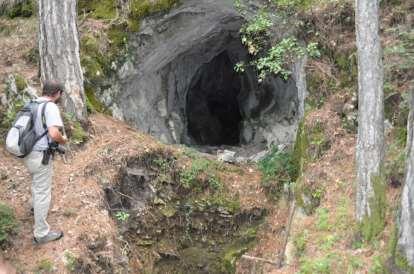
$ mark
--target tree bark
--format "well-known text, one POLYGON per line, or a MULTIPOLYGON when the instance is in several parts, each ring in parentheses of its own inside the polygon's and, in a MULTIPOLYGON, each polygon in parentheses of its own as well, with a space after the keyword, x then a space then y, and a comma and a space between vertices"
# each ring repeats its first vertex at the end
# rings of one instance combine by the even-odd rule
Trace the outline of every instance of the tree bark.
POLYGON ((414 91, 411 91, 410 106, 410 110, 407 127, 408 132, 407 141, 407 156, 406 169, 405 182, 401 199, 401 210, 399 224, 398 244, 399 250, 406 259, 408 263, 411 267, 414 267, 414 192, 414 95, 414 91))
POLYGON ((78 120, 86 122, 87 116, 83 83, 83 75, 80 62, 80 54, 78 33, 76 21, 77 11, 76 4, 76 0, 39 0, 39 44, 40 62, 41 78, 42 82, 49 80, 55 80, 61 82, 65 87, 65 93, 63 99, 63 105, 66 112, 73 113, 78 120))
POLYGON ((384 136, 383 91, 383 75, 382 56, 379 32, 379 0, 356 0, 356 33, 358 53, 358 86, 359 90, 358 115, 357 167, 356 219, 361 222, 365 217, 370 217, 372 212, 372 202, 375 198, 372 179, 373 176, 379 176, 384 153, 384 136))

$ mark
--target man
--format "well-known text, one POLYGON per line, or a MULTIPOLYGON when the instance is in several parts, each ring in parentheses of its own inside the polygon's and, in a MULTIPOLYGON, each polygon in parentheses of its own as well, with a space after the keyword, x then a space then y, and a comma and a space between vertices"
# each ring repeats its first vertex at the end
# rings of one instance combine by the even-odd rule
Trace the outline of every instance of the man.
POLYGON ((64 236, 62 231, 51 231, 46 220, 51 200, 51 193, 53 169, 52 158, 47 161, 43 161, 48 158, 48 150, 51 142, 55 142, 59 144, 63 144, 67 141, 66 137, 61 134, 60 130, 63 126, 63 122, 57 105, 65 88, 60 84, 53 81, 48 81, 43 84, 42 96, 37 99, 39 106, 37 110, 35 121, 35 130, 37 135, 41 136, 45 131, 49 132, 34 145, 33 150, 29 155, 24 158, 24 162, 32 177, 32 195, 34 214, 34 243, 41 244, 60 239, 64 236))

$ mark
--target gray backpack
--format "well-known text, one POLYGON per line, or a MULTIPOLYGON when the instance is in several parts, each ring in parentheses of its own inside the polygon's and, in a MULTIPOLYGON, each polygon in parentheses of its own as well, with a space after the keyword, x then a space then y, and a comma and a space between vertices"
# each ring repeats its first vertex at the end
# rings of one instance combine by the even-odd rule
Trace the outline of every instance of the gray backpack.
POLYGON ((46 135, 48 131, 45 121, 45 112, 46 106, 49 101, 30 101, 19 111, 13 124, 11 128, 8 132, 6 139, 6 149, 12 154, 20 158, 23 158, 32 152, 34 146, 40 139, 46 135), (37 136, 35 129, 35 124, 39 106, 42 105, 41 117, 43 123, 43 127, 45 130, 43 134, 37 136))

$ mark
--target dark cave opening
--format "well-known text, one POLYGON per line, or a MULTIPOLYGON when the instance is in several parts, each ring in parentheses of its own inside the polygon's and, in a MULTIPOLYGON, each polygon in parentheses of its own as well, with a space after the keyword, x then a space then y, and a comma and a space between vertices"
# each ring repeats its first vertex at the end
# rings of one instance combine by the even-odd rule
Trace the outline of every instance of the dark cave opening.
POLYGON ((186 110, 188 134, 197 145, 229 145, 236 146, 240 144, 240 129, 242 118, 238 97, 240 93, 241 85, 241 81, 240 77, 234 70, 234 64, 226 51, 218 55, 210 62, 202 66, 193 79, 188 92, 186 110))

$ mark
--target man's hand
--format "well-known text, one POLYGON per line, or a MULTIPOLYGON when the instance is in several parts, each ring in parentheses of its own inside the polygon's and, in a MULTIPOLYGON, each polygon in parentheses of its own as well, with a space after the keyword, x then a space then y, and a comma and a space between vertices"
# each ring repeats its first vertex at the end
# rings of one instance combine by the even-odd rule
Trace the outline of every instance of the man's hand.
POLYGON ((63 145, 64 144, 67 142, 67 137, 62 135, 62 133, 60 132, 58 127, 53 126, 48 128, 48 133, 52 140, 58 143, 63 145))

